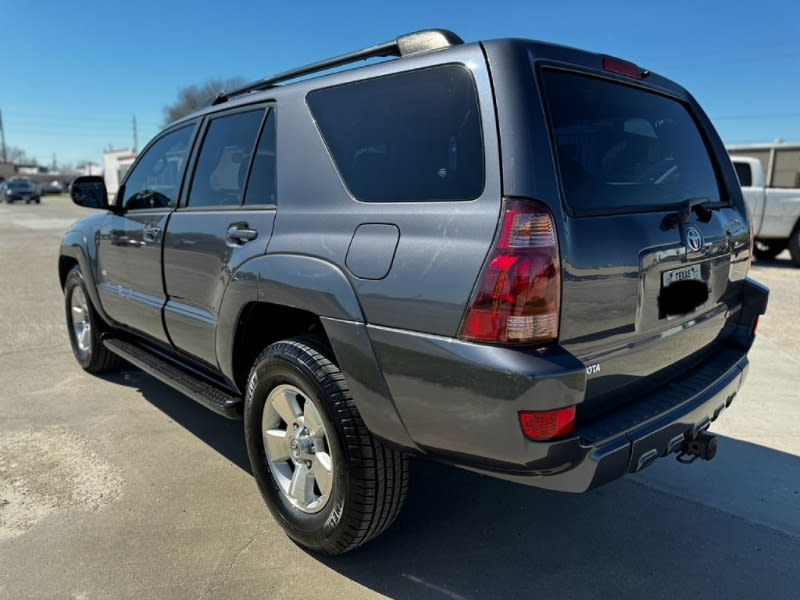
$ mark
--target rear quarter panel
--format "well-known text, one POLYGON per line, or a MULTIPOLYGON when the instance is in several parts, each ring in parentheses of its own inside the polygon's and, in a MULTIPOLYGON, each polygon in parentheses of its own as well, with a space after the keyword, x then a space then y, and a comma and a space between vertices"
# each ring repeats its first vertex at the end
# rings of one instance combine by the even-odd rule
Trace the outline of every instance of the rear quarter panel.
MULTIPOLYGON (((450 336, 456 335, 467 303, 495 233, 501 202, 499 147, 489 75, 480 45, 472 44, 448 50, 423 54, 359 69, 359 79, 449 63, 463 64, 472 71, 477 88, 483 129, 486 177, 484 193, 474 201, 369 203, 356 200, 344 184, 306 103, 306 93, 321 87, 319 82, 297 84, 287 91, 292 97, 284 102, 279 101, 278 150, 280 176, 278 180, 279 205, 268 253, 311 255, 332 263, 343 271, 356 291, 366 322, 450 336), (356 277, 347 267, 346 256, 356 229, 366 223, 395 225, 399 232, 396 251, 388 274, 379 280, 356 277)), ((347 83, 353 79, 352 74, 342 73, 325 78, 325 87, 347 83)))

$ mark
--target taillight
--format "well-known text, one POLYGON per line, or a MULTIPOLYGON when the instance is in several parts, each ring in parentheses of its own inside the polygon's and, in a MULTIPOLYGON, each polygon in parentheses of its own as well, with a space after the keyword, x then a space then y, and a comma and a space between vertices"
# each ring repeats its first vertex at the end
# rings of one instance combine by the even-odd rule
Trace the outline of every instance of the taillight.
POLYGON ((648 75, 648 71, 642 69, 636 65, 627 61, 608 56, 604 56, 603 59, 603 67, 606 71, 617 74, 640 80, 648 75))
POLYGON ((483 342, 528 344, 555 341, 558 335, 561 286, 561 276, 555 224, 550 210, 543 204, 532 200, 505 199, 500 234, 485 264, 459 333, 462 339, 483 342))
POLYGON ((752 331, 752 336, 755 337, 757 333, 759 323, 760 315, 756 315, 755 319, 754 320, 752 331))
POLYGON ((575 420, 576 410, 575 406, 547 411, 523 411, 519 412, 520 425, 525 436, 534 441, 540 441, 551 440, 571 434, 575 431, 575 420))

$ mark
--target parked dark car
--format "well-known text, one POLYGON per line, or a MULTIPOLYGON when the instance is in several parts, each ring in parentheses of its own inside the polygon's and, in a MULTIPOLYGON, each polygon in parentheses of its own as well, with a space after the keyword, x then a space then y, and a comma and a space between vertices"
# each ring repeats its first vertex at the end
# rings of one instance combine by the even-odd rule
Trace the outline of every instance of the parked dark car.
POLYGON ((452 32, 431 29, 255 82, 217 97, 160 133, 140 154, 111 203, 101 177, 77 178, 70 190, 75 202, 101 211, 74 224, 62 241, 59 269, 72 348, 81 367, 95 374, 129 362, 225 417, 243 418, 245 439, 255 479, 276 520, 296 542, 327 555, 345 552, 380 534, 395 520, 407 492, 409 455, 426 456, 497 477, 553 490, 582 493, 672 455, 684 462, 714 458, 716 441, 708 426, 733 402, 744 379, 759 315, 766 310, 768 290, 747 277, 753 250, 748 215, 732 164, 710 121, 687 90, 667 79, 617 58, 535 41, 507 39, 465 44, 452 32), (327 70, 377 56, 396 59, 322 75, 327 70))
POLYGON ((40 187, 41 192, 43 195, 50 194, 60 194, 64 193, 66 188, 63 183, 58 180, 53 180, 51 181, 42 183, 40 187))
POLYGON ((7 203, 12 203, 16 201, 24 201, 26 204, 32 202, 40 204, 40 193, 38 188, 32 181, 25 179, 11 179, 0 184, 0 193, 3 199, 7 203))

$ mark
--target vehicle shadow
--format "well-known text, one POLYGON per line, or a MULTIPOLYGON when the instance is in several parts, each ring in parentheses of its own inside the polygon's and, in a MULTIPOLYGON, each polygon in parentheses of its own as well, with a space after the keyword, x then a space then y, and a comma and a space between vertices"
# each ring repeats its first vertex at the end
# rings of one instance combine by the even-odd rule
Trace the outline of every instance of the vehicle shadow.
MULTIPOLYGON (((511 598, 685 598, 701 593, 728 598, 756 598, 768 590, 771 598, 796 598, 800 583, 795 557, 800 556, 800 457, 720 436, 720 453, 713 462, 684 467, 667 458, 638 476, 631 476, 583 495, 562 494, 508 483, 421 459, 413 460, 409 496, 399 519, 388 531, 364 547, 335 558, 307 556, 372 591, 393 598, 436 599, 511 598)), ((250 473, 240 422, 220 417, 132 367, 107 379, 138 388, 146 400, 234 464, 250 473)))
POLYGON ((713 463, 683 467, 670 460, 667 469, 652 468, 649 480, 631 476, 585 495, 559 494, 498 481, 453 468, 424 461, 414 462, 409 499, 397 523, 385 534, 363 548, 337 558, 323 560, 328 567, 369 588, 393 598, 686 598, 703 589, 713 597, 755 598, 767 588, 774 598, 796 598, 800 577, 794 560, 800 555, 799 538, 773 529, 793 519, 800 534, 800 458, 725 437, 720 440, 721 451, 729 454, 721 470, 715 471, 713 463), (761 505, 744 520, 739 509, 750 510, 730 500, 740 494, 743 505, 759 493, 761 505), (693 498, 691 485, 706 485, 704 498, 693 498), (689 486, 677 478, 696 469, 689 486), (760 464, 762 470, 742 472, 741 465, 760 464), (749 481, 744 491, 739 483, 745 473, 749 481), (767 523, 768 527, 751 523, 750 519, 767 523))
POLYGON ((216 414, 147 374, 132 366, 127 366, 119 372, 105 374, 101 377, 111 382, 135 388, 141 392, 143 398, 238 467, 250 474, 251 472, 242 430, 242 422, 238 420, 231 420, 216 414))

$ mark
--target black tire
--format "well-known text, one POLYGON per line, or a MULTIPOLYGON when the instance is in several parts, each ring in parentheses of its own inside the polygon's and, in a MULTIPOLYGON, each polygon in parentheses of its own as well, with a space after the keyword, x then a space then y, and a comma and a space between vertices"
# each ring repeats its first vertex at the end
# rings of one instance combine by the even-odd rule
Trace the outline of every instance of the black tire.
POLYGON ((266 348, 256 359, 249 376, 244 408, 244 423, 246 442, 252 469, 261 492, 272 514, 290 538, 307 549, 327 555, 341 554, 361 545, 383 532, 394 522, 400 511, 406 495, 408 482, 408 460, 406 455, 381 443, 370 434, 357 411, 342 373, 329 357, 331 353, 322 341, 314 337, 302 337, 277 342, 266 348), (266 399, 272 390, 283 384, 298 388, 317 410, 327 433, 327 445, 333 466, 332 487, 326 503, 317 513, 309 514, 294 505, 280 486, 269 466, 261 429, 266 399))
POLYGON ((756 240, 754 247, 754 255, 759 260, 772 260, 787 248, 787 240, 756 240))
POLYGON ((68 274, 65 282, 64 291, 66 320, 71 346, 76 359, 83 369, 94 374, 115 370, 125 364, 120 357, 110 352, 102 343, 101 334, 107 327, 92 305, 80 268, 76 265, 68 274), (81 347, 74 326, 76 317, 73 313, 72 298, 77 287, 83 295, 86 319, 89 324, 89 330, 86 337, 88 347, 81 347))
POLYGON ((41 202, 41 197, 36 197, 34 200, 34 201, 36 204, 40 204, 41 202))
POLYGON ((800 225, 795 228, 795 229, 788 241, 788 247, 791 257, 792 261, 796 266, 800 266, 800 225))

